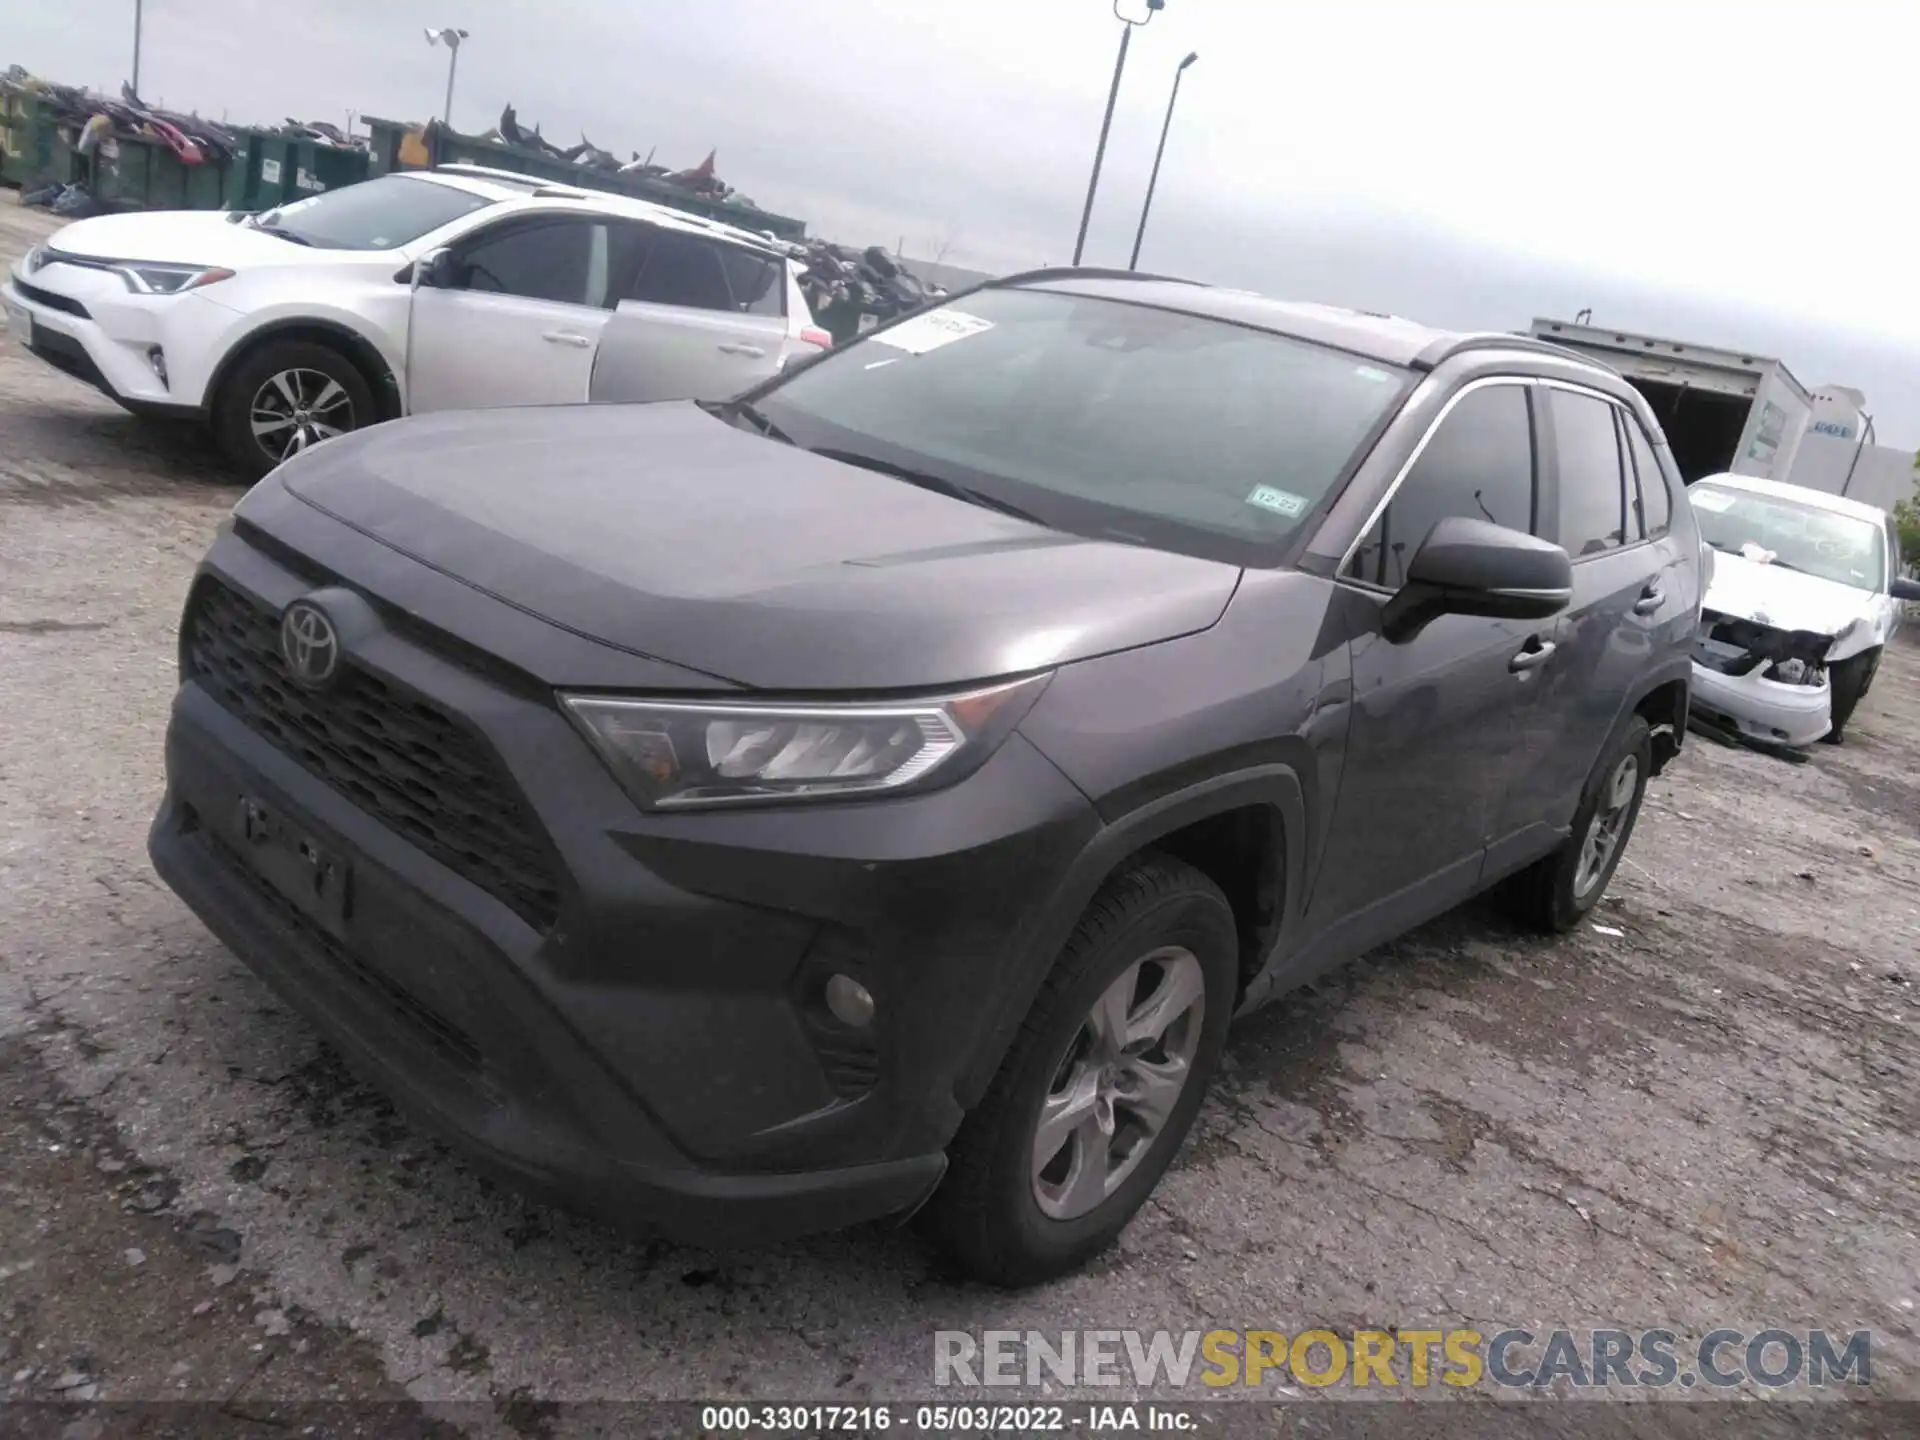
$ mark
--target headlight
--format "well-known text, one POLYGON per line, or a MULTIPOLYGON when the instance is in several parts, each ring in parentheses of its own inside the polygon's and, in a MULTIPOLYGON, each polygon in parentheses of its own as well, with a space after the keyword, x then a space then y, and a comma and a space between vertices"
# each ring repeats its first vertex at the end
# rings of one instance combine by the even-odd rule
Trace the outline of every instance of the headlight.
POLYGON ((119 262, 111 267, 135 293, 169 295, 199 288, 233 277, 235 272, 228 269, 182 264, 131 262, 119 262))
POLYGON ((662 701, 563 694, 564 705, 626 790, 642 808, 662 809, 907 792, 958 780, 982 763, 1032 706, 1050 676, 1041 675, 1010 683, 926 700, 822 705, 662 701))

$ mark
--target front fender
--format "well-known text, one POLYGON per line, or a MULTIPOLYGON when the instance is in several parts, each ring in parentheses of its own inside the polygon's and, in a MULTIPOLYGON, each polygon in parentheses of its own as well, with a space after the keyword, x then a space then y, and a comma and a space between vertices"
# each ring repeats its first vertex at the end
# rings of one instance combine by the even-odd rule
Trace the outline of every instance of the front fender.
POLYGON ((956 1079, 955 1098, 964 1110, 976 1104, 993 1079, 1062 948, 1103 884, 1131 858, 1180 829, 1219 814, 1250 806, 1270 806, 1280 823, 1281 917, 1242 1010, 1256 1001, 1274 958, 1297 932, 1303 906, 1307 826, 1305 792, 1298 774, 1287 764, 1263 764, 1220 774, 1150 801, 1100 829, 1070 864, 1046 905, 1042 921, 1029 938, 1018 963, 1006 968, 1013 981, 998 996, 975 1055, 956 1079))

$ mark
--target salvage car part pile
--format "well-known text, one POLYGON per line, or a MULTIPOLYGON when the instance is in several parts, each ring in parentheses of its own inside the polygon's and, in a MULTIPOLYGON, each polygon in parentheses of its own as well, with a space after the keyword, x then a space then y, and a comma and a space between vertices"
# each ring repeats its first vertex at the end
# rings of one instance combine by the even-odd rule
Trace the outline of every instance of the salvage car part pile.
POLYGON ((781 247, 806 266, 799 282, 812 312, 839 344, 881 323, 919 308, 946 295, 944 288, 922 282, 878 245, 861 250, 817 240, 810 245, 781 247))

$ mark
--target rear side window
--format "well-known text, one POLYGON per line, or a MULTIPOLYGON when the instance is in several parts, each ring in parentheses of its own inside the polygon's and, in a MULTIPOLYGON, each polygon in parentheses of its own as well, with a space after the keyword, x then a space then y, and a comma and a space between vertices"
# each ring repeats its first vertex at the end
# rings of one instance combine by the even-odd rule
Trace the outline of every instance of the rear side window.
POLYGON ((721 246, 720 251, 732 298, 732 308, 741 313, 779 317, 785 314, 785 293, 783 266, 772 258, 729 246, 721 246))
POLYGON ((1604 553, 1626 543, 1626 513, 1623 459, 1611 403, 1595 397, 1557 389, 1546 391, 1553 419, 1559 479, 1559 522, 1556 540, 1574 559, 1604 553))
POLYGON ((607 262, 604 228, 588 220, 563 220, 555 223, 513 227, 486 233, 463 249, 460 256, 464 286, 471 291, 509 294, 533 299, 578 305, 600 306, 605 291, 607 262))
POLYGON ((1623 410, 1619 412, 1619 420, 1627 437, 1636 486, 1633 497, 1639 512, 1641 533, 1648 538, 1659 538, 1669 530, 1671 518, 1671 498, 1666 481, 1644 429, 1637 419, 1623 410))
POLYGON ((621 298, 650 303, 729 312, 735 308, 720 246, 708 240, 668 229, 653 229, 648 237, 644 258, 621 298))
POLYGON ((1456 516, 1484 520, 1528 534, 1533 530, 1535 503, 1534 437, 1526 386, 1502 383, 1468 392, 1442 419, 1383 513, 1362 541, 1343 573, 1349 578, 1397 590, 1404 582, 1407 565, 1439 520, 1456 516))

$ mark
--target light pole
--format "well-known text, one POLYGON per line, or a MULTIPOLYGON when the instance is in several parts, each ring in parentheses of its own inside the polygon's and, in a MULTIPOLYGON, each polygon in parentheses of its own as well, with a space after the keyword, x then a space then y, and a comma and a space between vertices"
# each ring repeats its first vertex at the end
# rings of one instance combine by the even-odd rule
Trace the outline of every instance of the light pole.
POLYGON ((435 28, 429 27, 424 31, 428 45, 444 44, 450 51, 446 96, 442 123, 450 127, 450 116, 459 48, 469 34, 466 30, 452 27, 435 28))
POLYGON ((142 0, 135 0, 134 6, 135 14, 133 45, 131 88, 137 98, 139 92, 142 19, 142 0))
POLYGON ((1123 31, 1093 164, 1084 207, 1073 255, 1073 265, 1080 265, 1119 87, 1127 56, 1132 29, 1149 23, 1154 13, 1163 8, 1166 0, 1145 0, 1146 16, 1138 21, 1130 19, 1119 11, 1121 0, 1114 0, 1114 15, 1123 22, 1123 31))
POLYGON ((1130 270, 1136 269, 1149 213, 1155 191, 1181 81, 1185 71, 1198 60, 1197 52, 1190 52, 1177 67, 1164 122, 1143 206, 1129 265, 1130 270))

